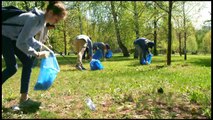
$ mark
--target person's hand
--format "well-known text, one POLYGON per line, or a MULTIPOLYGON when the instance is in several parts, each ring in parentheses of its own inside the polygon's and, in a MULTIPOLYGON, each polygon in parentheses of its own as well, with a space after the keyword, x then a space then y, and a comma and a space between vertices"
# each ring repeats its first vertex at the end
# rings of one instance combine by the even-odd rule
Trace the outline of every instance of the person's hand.
POLYGON ((43 58, 47 58, 50 54, 50 52, 48 51, 40 51, 42 52, 37 52, 37 56, 36 57, 40 59, 43 58))

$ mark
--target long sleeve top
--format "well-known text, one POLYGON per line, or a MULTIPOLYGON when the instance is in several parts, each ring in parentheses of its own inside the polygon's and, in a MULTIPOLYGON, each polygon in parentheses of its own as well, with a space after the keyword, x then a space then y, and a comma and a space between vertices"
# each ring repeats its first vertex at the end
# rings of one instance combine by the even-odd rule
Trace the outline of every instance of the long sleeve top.
POLYGON ((10 23, 22 25, 24 26, 16 26, 2 25, 2 35, 16 41, 16 45, 18 49, 19 49, 23 52, 28 55, 36 56, 36 50, 41 48, 42 43, 36 40, 34 37, 45 25, 46 23, 45 24, 44 12, 39 10, 36 8, 29 12, 23 13, 19 15, 8 19, 9 20, 4 21, 4 23, 10 23))

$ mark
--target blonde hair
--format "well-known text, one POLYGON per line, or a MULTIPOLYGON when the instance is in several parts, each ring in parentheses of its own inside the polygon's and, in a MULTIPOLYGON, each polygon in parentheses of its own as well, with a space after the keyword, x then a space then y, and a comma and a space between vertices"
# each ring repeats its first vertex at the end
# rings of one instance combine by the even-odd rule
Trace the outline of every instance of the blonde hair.
POLYGON ((52 13, 58 16, 63 18, 64 20, 67 16, 67 12, 66 9, 64 5, 61 1, 49 1, 49 5, 47 7, 46 11, 52 10, 54 12, 52 13))

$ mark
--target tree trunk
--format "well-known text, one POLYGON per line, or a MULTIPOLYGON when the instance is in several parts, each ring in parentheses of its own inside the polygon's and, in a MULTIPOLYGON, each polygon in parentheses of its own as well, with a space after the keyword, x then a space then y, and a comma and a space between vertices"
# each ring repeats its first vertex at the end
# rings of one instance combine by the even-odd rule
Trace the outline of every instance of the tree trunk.
POLYGON ((124 58, 125 57, 129 57, 130 56, 128 50, 123 44, 121 40, 120 33, 118 25, 117 16, 115 9, 114 2, 113 1, 109 1, 111 2, 111 8, 114 22, 115 28, 117 39, 118 44, 121 49, 123 53, 124 58))
POLYGON ((25 2, 24 0, 25 6, 26 11, 29 11, 29 8, 26 0, 25 2))
POLYGON ((172 12, 172 1, 169 1, 169 6, 168 21, 168 44, 167 59, 167 65, 171 65, 171 50, 172 36, 172 26, 171 22, 172 12))
POLYGON ((80 7, 80 3, 78 1, 77 5, 78 3, 78 7, 76 8, 78 8, 78 12, 79 16, 78 15, 79 19, 79 22, 80 34, 83 34, 82 21, 80 7))
POLYGON ((155 42, 154 49, 154 54, 155 56, 158 55, 157 50, 157 23, 156 16, 154 16, 154 44, 155 42))
POLYGON ((181 42, 181 32, 178 33, 179 45, 179 53, 181 57, 182 55, 181 42))
POLYGON ((35 3, 35 7, 39 6, 38 5, 36 0, 35 3))
POLYGON ((134 4, 134 21, 135 27, 136 39, 138 39, 140 37, 139 32, 139 27, 138 18, 139 18, 138 14, 136 1, 135 0, 133 6, 134 4))
POLYGON ((63 31, 64 37, 64 54, 67 55, 67 48, 66 35, 66 22, 64 20, 63 24, 64 23, 63 31))
POLYGON ((186 35, 186 22, 185 24, 186 20, 185 16, 186 18, 185 13, 185 9, 184 11, 185 7, 185 2, 183 2, 183 15, 184 29, 184 60, 187 60, 187 56, 186 45, 186 38, 187 40, 186 35))

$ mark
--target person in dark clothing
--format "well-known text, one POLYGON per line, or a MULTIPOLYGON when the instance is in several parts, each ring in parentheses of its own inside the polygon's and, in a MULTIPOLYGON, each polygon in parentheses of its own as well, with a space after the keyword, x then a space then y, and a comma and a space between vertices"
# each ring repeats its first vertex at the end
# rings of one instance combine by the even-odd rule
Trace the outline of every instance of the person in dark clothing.
POLYGON ((148 64, 147 57, 146 59, 147 54, 148 54, 152 53, 149 51, 149 48, 153 49, 151 48, 155 45, 154 42, 151 41, 145 38, 139 38, 135 40, 134 43, 135 49, 134 58, 138 58, 138 54, 139 56, 139 60, 141 61, 139 61, 142 65, 142 61, 145 60, 146 62, 146 64, 148 64))
POLYGON ((106 48, 105 43, 101 42, 97 42, 93 43, 93 50, 95 50, 95 51, 99 49, 100 49, 102 54, 102 58, 104 58, 106 50, 106 48))

